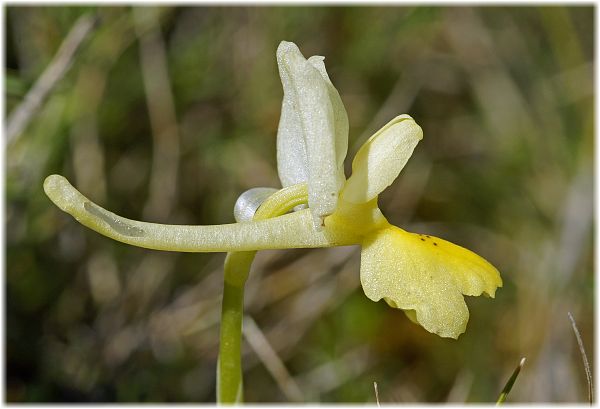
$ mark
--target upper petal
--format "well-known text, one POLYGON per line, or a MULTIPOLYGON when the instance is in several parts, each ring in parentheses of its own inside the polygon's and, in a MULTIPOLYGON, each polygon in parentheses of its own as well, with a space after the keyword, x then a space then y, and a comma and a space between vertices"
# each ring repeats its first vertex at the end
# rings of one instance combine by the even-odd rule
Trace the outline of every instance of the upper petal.
POLYGON ((277 146, 278 172, 283 186, 304 182, 308 182, 309 198, 309 207, 316 219, 322 219, 336 209, 338 193, 345 179, 343 172, 343 162, 347 148, 348 119, 339 95, 331 83, 326 73, 322 58, 316 56, 307 61, 294 43, 282 42, 277 51, 277 59, 284 92, 281 117, 278 131, 277 146))
POLYGON ((345 200, 355 203, 366 202, 373 199, 394 181, 407 162, 417 144, 423 137, 422 129, 409 115, 400 115, 392 120, 372 136, 358 151, 353 161, 351 177, 346 182, 343 193, 345 200))
POLYGON ((410 233, 393 226, 375 232, 363 245, 360 276, 362 286, 367 297, 375 301, 384 299, 393 307, 415 311, 412 317, 427 330, 443 337, 456 338, 465 331, 469 314, 463 295, 477 296, 485 293, 494 298, 496 289, 503 285, 499 272, 490 263, 471 251, 441 239, 435 237, 410 233))

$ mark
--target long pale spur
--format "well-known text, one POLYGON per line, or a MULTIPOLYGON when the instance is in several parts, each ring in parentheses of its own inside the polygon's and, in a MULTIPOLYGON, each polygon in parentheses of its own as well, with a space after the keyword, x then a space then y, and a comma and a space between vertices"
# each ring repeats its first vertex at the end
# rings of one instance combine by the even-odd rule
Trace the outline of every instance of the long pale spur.
POLYGON ((388 223, 377 204, 378 195, 396 179, 422 138, 422 130, 409 115, 400 115, 391 120, 365 142, 353 160, 351 177, 345 178, 343 164, 347 152, 348 118, 343 104, 326 71, 323 57, 315 56, 305 59, 295 44, 283 41, 277 49, 277 61, 284 92, 277 142, 278 173, 283 187, 277 194, 277 200, 282 209, 292 202, 294 211, 268 219, 253 218, 256 211, 277 190, 266 188, 252 189, 241 195, 235 207, 236 223, 210 226, 164 225, 126 219, 100 207, 80 193, 63 176, 51 175, 44 182, 45 193, 58 207, 71 215, 82 224, 108 237, 131 245, 159 250, 189 252, 234 252, 270 249, 309 248, 354 245, 361 245, 360 281, 366 296, 374 301, 385 300, 390 306, 404 310, 408 317, 429 331, 444 337, 456 338, 465 331, 469 315, 464 296, 494 295, 497 288, 503 286, 500 274, 490 263, 469 250, 433 236, 411 233, 388 223))

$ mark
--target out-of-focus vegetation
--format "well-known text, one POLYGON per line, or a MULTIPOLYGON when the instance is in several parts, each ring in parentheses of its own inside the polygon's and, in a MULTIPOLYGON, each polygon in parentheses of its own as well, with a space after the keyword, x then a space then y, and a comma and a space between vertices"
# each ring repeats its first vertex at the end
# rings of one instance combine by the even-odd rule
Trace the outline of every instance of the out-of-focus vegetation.
POLYGON ((593 7, 379 8, 355 7, 183 7, 177 8, 15 7, 6 8, 6 116, 12 112, 46 68, 76 21, 88 12, 100 19, 74 56, 71 67, 32 116, 30 124, 6 148, 6 400, 16 402, 212 402, 214 398, 223 254, 183 254, 149 251, 116 243, 84 228, 52 205, 41 190, 44 177, 59 172, 97 203, 129 218, 181 224, 215 224, 233 222, 232 209, 237 195, 253 186, 279 186, 275 161, 275 140, 282 94, 274 55, 280 40, 295 41, 306 56, 324 54, 330 76, 345 103, 350 119, 349 159, 366 138, 398 113, 410 113, 423 128, 425 136, 398 180, 379 199, 389 221, 409 230, 437 235, 474 250, 499 268, 505 283, 495 299, 469 298, 471 317, 466 333, 457 341, 440 338, 411 323, 402 312, 368 300, 359 286, 359 252, 352 248, 260 252, 248 283, 246 302, 253 343, 259 342, 261 331, 289 372, 288 389, 280 387, 249 342, 244 345, 245 397, 248 402, 278 402, 292 400, 295 382, 305 402, 375 402, 374 381, 378 384, 380 402, 494 402, 521 357, 528 359, 508 399, 513 402, 584 402, 588 398, 585 374, 567 313, 572 312, 593 363, 593 44, 593 7))

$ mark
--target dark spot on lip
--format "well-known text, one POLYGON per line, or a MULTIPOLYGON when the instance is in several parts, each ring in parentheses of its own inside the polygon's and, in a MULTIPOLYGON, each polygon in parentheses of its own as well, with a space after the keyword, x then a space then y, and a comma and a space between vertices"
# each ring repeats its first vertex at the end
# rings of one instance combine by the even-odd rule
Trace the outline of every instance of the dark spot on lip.
POLYGON ((426 236, 427 238, 431 238, 431 236, 427 235, 426 236))
POLYGON ((420 238, 421 241, 425 241, 425 239, 424 238, 420 238))
POLYGON ((435 242, 432 244, 435 246, 437 246, 437 243, 435 242))

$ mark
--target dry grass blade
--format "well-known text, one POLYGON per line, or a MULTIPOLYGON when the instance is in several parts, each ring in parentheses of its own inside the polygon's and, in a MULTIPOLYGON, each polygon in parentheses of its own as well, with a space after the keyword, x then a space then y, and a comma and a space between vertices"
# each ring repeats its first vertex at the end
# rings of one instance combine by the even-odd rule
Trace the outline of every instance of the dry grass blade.
POLYGON ((7 144, 13 142, 15 138, 23 132, 48 95, 56 85, 63 77, 71 65, 76 52, 95 26, 97 21, 95 17, 88 15, 84 15, 78 19, 61 45, 54 58, 26 95, 23 100, 14 110, 8 118, 6 132, 7 144))
POLYGON ((369 346, 363 344, 346 352, 340 357, 336 359, 328 361, 304 373, 299 375, 295 378, 302 387, 302 390, 313 392, 310 397, 314 401, 319 401, 319 396, 334 390, 365 373, 374 362, 370 357, 371 354, 369 346))
POLYGON ((502 391, 497 401, 497 405, 504 403, 516 380, 527 358, 523 357, 518 365, 513 372, 502 391))
POLYGON ((155 9, 134 7, 132 10, 134 25, 139 41, 140 63, 153 140, 152 163, 149 186, 149 197, 144 209, 144 216, 153 219, 166 220, 171 213, 177 192, 177 172, 179 165, 180 146, 174 98, 168 68, 167 47, 160 31, 159 15, 155 9))
POLYGON ((380 407, 380 404, 379 395, 377 382, 374 381, 373 383, 374 387, 376 401, 377 407, 380 407))
POLYGON ((473 373, 467 370, 463 370, 457 374, 454 384, 448 394, 446 401, 448 403, 453 403, 458 404, 466 402, 470 391, 473 385, 474 377, 473 373))
POLYGON ((245 316, 243 324, 243 332, 248 342, 259 358, 273 377, 282 391, 289 400, 295 402, 302 402, 303 398, 302 393, 294 379, 290 375, 287 369, 254 320, 249 316, 245 316))
POLYGON ((584 366, 587 381, 588 385, 588 400, 590 405, 594 404, 593 403, 593 387, 592 376, 590 367, 586 352, 584 348, 582 339, 579 331, 575 321, 571 313, 567 312, 568 316, 571 322, 578 344, 581 354, 584 366))

